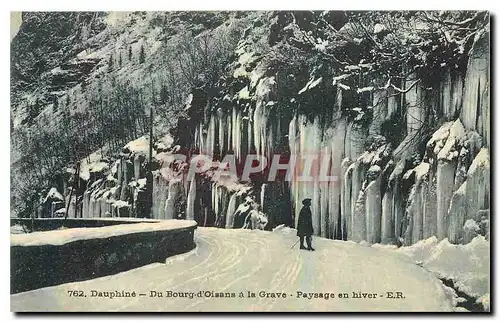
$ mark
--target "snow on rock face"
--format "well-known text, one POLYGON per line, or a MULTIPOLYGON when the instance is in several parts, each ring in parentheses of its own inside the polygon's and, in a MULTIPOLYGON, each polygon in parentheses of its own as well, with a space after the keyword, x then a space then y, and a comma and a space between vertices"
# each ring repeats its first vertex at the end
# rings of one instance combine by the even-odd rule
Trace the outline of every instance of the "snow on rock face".
POLYGON ((468 176, 471 176, 475 175, 478 171, 485 170, 489 170, 490 164, 489 156, 489 152, 487 148, 482 148, 475 158, 474 159, 468 171, 468 176))
POLYGON ((465 129, 460 120, 458 118, 450 128, 447 139, 445 144, 438 154, 437 157, 439 161, 443 159, 447 160, 451 160, 457 158, 459 153, 456 149, 456 145, 459 141, 465 134, 465 129))
POLYGON ((321 77, 317 79, 312 79, 297 93, 300 94, 301 94, 308 90, 313 88, 315 87, 322 82, 322 77, 321 77))
POLYGON ((446 122, 441 125, 441 127, 435 132, 434 132, 431 138, 427 143, 427 148, 431 148, 434 154, 438 154, 444 146, 445 142, 449 135, 450 128, 452 127, 453 123, 454 122, 446 122))
POLYGON ((50 200, 55 201, 53 200, 64 201, 64 197, 59 193, 55 187, 52 187, 47 194, 44 200, 44 203, 50 200))
POLYGON ((414 168, 415 172, 415 178, 417 182, 419 182, 427 175, 428 175, 430 168, 430 164, 425 162, 423 162, 418 165, 418 166, 414 168))
POLYGON ((245 86, 244 88, 239 91, 237 95, 238 99, 244 100, 248 100, 250 98, 250 94, 248 88, 248 86, 245 86))
MULTIPOLYGON (((403 223, 402 231, 396 232, 395 236, 402 237, 404 244, 409 245, 425 238, 436 235, 439 240, 447 238, 454 243, 466 243, 478 234, 464 229, 464 224, 467 219, 473 218, 478 225, 487 226, 488 219, 481 219, 477 214, 481 211, 489 209, 489 151, 484 148, 479 150, 482 142, 481 137, 474 131, 467 132, 460 119, 443 124, 432 136, 427 143, 423 162, 419 162, 414 168, 408 170, 403 174, 405 167, 404 156, 400 159, 389 177, 389 183, 385 194, 382 198, 382 240, 388 243, 391 239, 393 225, 399 226, 401 222, 395 213, 402 207, 397 205, 397 198, 403 198, 401 194, 401 183, 397 179, 412 182, 413 186, 409 191, 406 206, 406 219, 403 223), (394 194, 400 194, 396 199, 394 194)), ((484 235, 484 227, 480 232, 484 235)))
POLYGON ((103 173, 109 169, 110 165, 105 161, 102 158, 104 151, 96 151, 88 156, 88 157, 80 161, 80 167, 79 174, 80 178, 86 181, 90 180, 92 174, 103 173))
POLYGON ((482 210, 489 209, 490 182, 489 159, 489 153, 486 148, 482 148, 473 161, 467 172, 467 179, 453 195, 448 214, 449 219, 449 227, 448 235, 451 242, 456 243, 463 243, 467 242, 471 239, 473 231, 466 229, 471 227, 469 220, 473 220, 476 224, 480 222, 481 218, 477 215, 482 210), (469 221, 469 226, 464 224, 469 221))
POLYGON ((174 142, 174 138, 169 134, 165 134, 159 141, 156 145, 156 151, 158 152, 162 152, 167 150, 167 149, 171 148, 174 142))
POLYGON ((235 52, 240 55, 239 56, 237 64, 238 67, 234 70, 233 75, 234 78, 243 77, 248 77, 249 73, 247 71, 247 67, 254 62, 260 57, 256 56, 254 52, 246 52, 245 53, 244 48, 240 48, 235 52))
POLYGON ((124 153, 134 155, 138 154, 147 155, 149 151, 149 139, 147 136, 143 136, 139 138, 128 143, 124 146, 123 151, 124 153))

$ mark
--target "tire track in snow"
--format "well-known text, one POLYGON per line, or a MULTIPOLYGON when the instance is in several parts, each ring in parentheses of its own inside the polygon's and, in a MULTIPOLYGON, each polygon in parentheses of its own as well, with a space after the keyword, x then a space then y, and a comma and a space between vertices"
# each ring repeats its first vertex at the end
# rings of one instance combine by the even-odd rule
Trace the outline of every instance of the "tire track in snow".
MULTIPOLYGON (((148 278, 147 281, 148 286, 151 285, 155 285, 155 288, 161 288, 168 284, 168 283, 179 279, 186 275, 191 276, 192 272, 203 266, 208 263, 216 264, 216 260, 211 260, 215 253, 218 248, 214 247, 218 242, 215 239, 215 243, 209 241, 214 238, 207 236, 200 236, 199 234, 195 234, 196 238, 197 250, 205 251, 208 250, 208 255, 201 261, 196 265, 184 271, 184 270, 173 275, 169 276, 165 276, 161 274, 156 278, 148 278), (154 282, 158 280, 164 282, 157 284, 154 282)), ((124 310, 127 308, 136 306, 137 303, 143 299, 140 297, 138 297, 121 307, 117 309, 117 311, 124 310)), ((168 266, 173 265, 168 263, 167 267, 161 267, 162 272, 169 273, 168 266)), ((142 284, 140 280, 137 280, 138 283, 142 284)), ((150 277, 154 276, 153 274, 149 274, 150 277)), ((188 258, 187 263, 191 260, 188 258)))
MULTIPOLYGON (((264 267, 264 262, 270 262, 270 257, 268 252, 269 248, 269 242, 266 242, 259 239, 255 240, 249 240, 248 236, 241 236, 239 239, 243 241, 243 244, 241 244, 245 249, 244 255, 248 254, 249 247, 245 245, 249 242, 253 243, 252 244, 256 243, 260 246, 265 246, 265 249, 262 253, 263 256, 258 256, 259 260, 256 267, 250 265, 245 267, 254 267, 247 274, 238 276, 239 277, 235 278, 223 287, 220 288, 220 291, 223 292, 229 289, 233 285, 240 281, 248 278, 254 276, 260 269, 264 267)), ((197 306, 210 300, 210 298, 203 298, 192 304, 185 307, 184 311, 188 311, 192 308, 197 306)), ((232 273, 234 272, 227 272, 218 276, 221 277, 232 273)), ((262 250, 264 248, 259 247, 258 250, 262 250)))
MULTIPOLYGON (((295 256, 287 256, 288 260, 281 265, 280 270, 276 272, 270 284, 272 287, 268 290, 271 292, 277 292, 281 293, 283 292, 287 294, 291 291, 290 287, 296 280, 299 274, 300 268, 302 264, 302 259, 296 252, 295 256), (285 268, 285 272, 281 273, 281 268, 285 268)), ((259 302, 260 302, 261 308, 256 309, 261 309, 264 311, 270 311, 278 300, 278 298, 261 298, 259 302)))

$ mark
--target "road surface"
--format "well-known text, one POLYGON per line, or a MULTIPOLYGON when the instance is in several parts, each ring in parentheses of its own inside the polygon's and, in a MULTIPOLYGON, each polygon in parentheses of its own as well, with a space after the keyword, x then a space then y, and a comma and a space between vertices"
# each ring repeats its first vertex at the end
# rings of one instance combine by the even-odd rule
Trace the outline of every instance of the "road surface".
POLYGON ((298 245, 290 249, 297 239, 292 230, 277 232, 207 228, 197 228, 196 237, 197 248, 189 253, 169 258, 165 263, 156 263, 111 276, 80 282, 72 283, 11 295, 11 311, 244 311, 452 311, 452 305, 445 294, 440 282, 435 276, 411 262, 403 255, 353 243, 314 238, 315 252, 299 250, 298 245), (116 293, 134 292, 135 297, 109 297, 116 293))

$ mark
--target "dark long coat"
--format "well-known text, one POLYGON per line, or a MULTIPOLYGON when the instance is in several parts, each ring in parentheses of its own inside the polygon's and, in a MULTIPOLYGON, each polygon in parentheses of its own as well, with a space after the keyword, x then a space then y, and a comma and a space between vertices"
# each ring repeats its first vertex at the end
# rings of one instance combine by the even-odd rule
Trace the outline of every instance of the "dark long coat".
POLYGON ((297 226, 297 236, 309 236, 313 234, 312 215, 311 211, 309 206, 303 206, 299 214, 297 226))

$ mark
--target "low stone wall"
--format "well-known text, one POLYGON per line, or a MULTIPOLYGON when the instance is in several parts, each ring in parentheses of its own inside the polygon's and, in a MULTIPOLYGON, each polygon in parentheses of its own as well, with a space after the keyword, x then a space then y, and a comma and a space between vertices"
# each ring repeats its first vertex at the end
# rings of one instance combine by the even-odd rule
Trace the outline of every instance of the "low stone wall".
MULTIPOLYGON (((28 234, 11 235, 11 294, 54 285, 85 280, 113 274, 146 265, 155 262, 164 262, 167 257, 189 251, 195 247, 194 238, 194 232, 196 228, 196 222, 184 220, 166 220, 158 221, 119 218, 121 220, 81 219, 67 220, 63 225, 69 229, 36 232, 28 234), (93 227, 91 228, 68 228, 70 227, 93 227)), ((38 227, 57 227, 57 219, 36 220, 38 227)))
POLYGON ((11 226, 16 225, 23 225, 30 229, 37 232, 40 231, 50 231, 58 229, 62 227, 69 228, 93 228, 117 225, 122 224, 147 223, 156 223, 160 221, 158 219, 132 218, 122 217, 120 218, 66 218, 68 219, 60 218, 10 218, 11 226))

